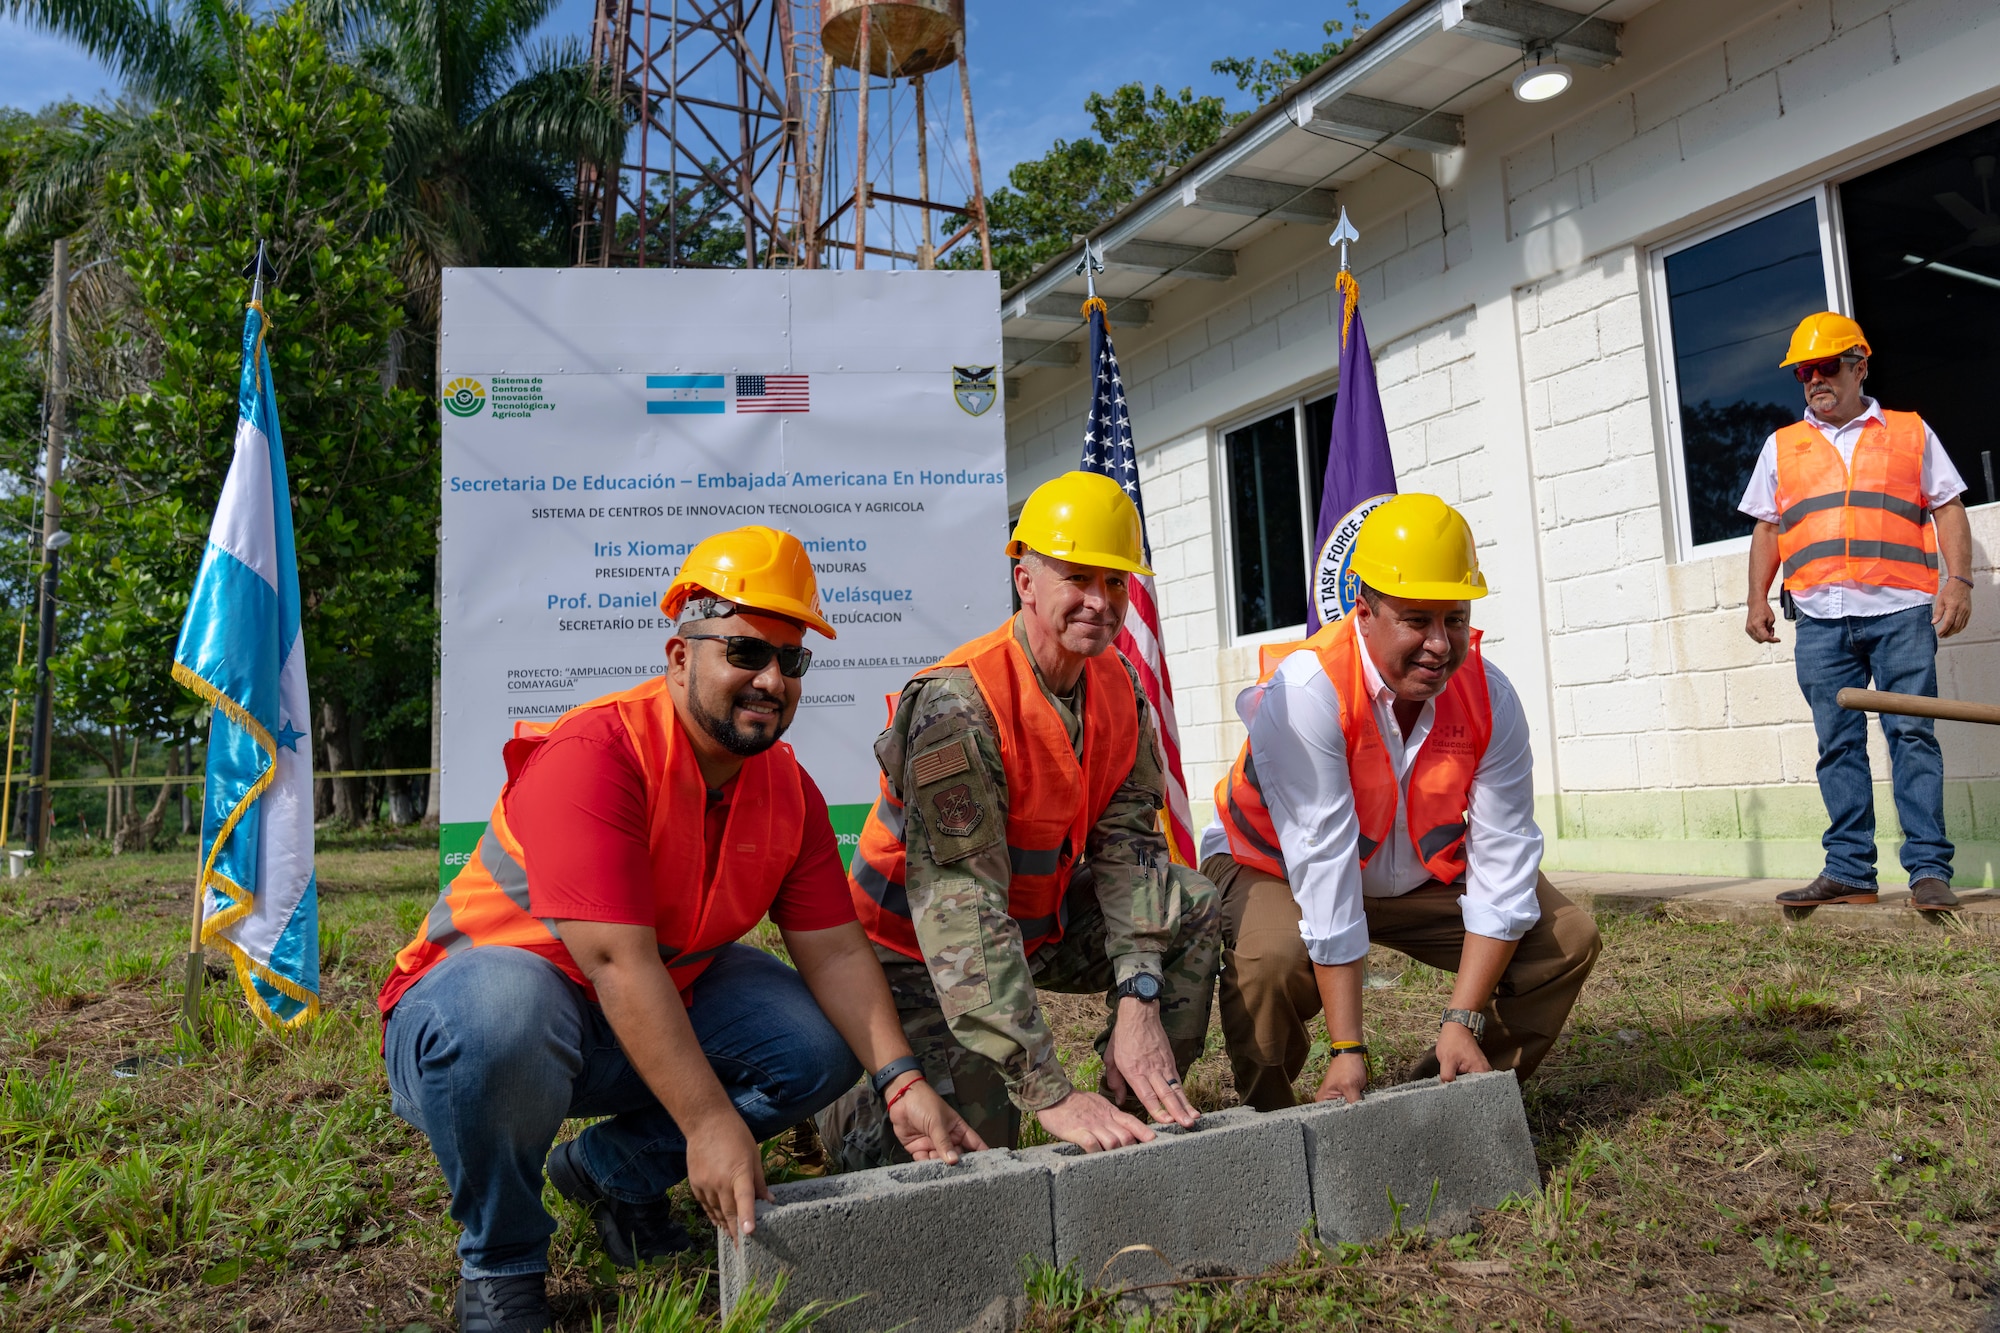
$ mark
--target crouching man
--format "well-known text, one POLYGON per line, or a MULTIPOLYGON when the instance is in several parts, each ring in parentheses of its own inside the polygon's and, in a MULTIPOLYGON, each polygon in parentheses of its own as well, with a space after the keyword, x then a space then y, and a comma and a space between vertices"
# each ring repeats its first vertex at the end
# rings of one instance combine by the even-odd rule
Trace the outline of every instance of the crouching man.
POLYGON ((1411 1075, 1443 1078, 1507 1067, 1529 1076, 1553 1044, 1600 950, 1595 923, 1539 874, 1543 840, 1533 818, 1532 758, 1525 715, 1511 684, 1481 653, 1469 602, 1486 595, 1470 527, 1438 497, 1411 493, 1385 502, 1367 516, 1356 536, 1352 567, 1363 583, 1354 613, 1317 631, 1237 702, 1250 734, 1230 774, 1217 788, 1217 818, 1203 834, 1203 871, 1222 888, 1226 945, 1220 1010, 1237 1089, 1244 1102, 1265 1111, 1289 1106, 1311 1045, 1306 1024, 1324 1008, 1334 1055, 1316 1096, 1359 1101, 1369 1077, 1361 1004, 1370 940, 1457 976, 1434 1046, 1411 1075))
POLYGON ((587 1207, 608 1255, 624 1267, 688 1246, 671 1216, 667 1191, 684 1178, 714 1224, 736 1235, 751 1231, 755 1199, 767 1198, 759 1142, 823 1108, 866 1071, 888 1072, 889 1126, 907 1154, 948 1160, 984 1146, 915 1070, 883 973, 854 914, 823 796, 780 738, 792 719, 811 654, 801 643, 806 626, 829 638, 809 557, 793 536, 754 525, 708 538, 691 551, 660 607, 681 620, 666 649, 666 675, 583 705, 505 746, 507 779, 475 855, 444 892, 384 986, 385 1058, 395 1112, 427 1135, 451 1190, 451 1216, 462 1226, 458 1326, 467 1333, 527 1333, 554 1328, 543 1285, 553 1221, 541 1205, 544 1170, 560 1194, 587 1207), (738 940, 769 912, 798 970, 738 940), (569 1117, 608 1117, 552 1150, 558 1130, 569 1117))
MULTIPOLYGON (((1111 647, 1127 610, 1129 576, 1147 573, 1139 514, 1117 483, 1103 476, 1072 471, 1031 494, 1008 547, 1022 611, 1000 628, 953 651, 907 684, 876 747, 882 782, 850 869, 853 901, 885 967, 903 1026, 930 1081, 988 1144, 1015 1146, 1022 1112, 1035 1112, 1049 1134, 1091 1151, 1149 1140, 1154 1136, 1132 1112, 1189 1126, 1197 1119, 1180 1079, 1204 1046, 1219 947, 1215 889, 1193 870, 1170 865, 1158 820, 1165 789, 1150 711, 1130 666, 1111 647), (1039 1001, 1041 991, 1102 994, 1108 1011, 1098 1041, 1104 1094, 1071 1085, 1039 1001)), ((884 1127, 885 1098, 862 1086, 820 1117, 821 1139, 843 1170, 882 1164, 897 1155, 884 1127)))

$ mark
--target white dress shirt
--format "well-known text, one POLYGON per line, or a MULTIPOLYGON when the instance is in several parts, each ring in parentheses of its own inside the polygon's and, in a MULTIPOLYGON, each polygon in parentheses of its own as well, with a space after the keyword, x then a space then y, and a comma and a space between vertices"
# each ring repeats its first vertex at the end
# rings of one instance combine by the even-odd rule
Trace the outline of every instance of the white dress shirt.
MULTIPOLYGON (((1791 594, 1800 613, 1818 619, 1882 615, 1933 602, 1934 592, 1875 586, 1844 580, 1814 586, 1791 594)), ((1934 509, 1963 493, 1967 487, 1934 432, 1926 425, 1920 484, 1925 508, 1934 509)), ((1777 524, 1780 514, 1777 504, 1776 434, 1766 439, 1738 509, 1760 521, 1777 524)), ((1818 429, 1839 453, 1844 465, 1851 469, 1853 452, 1868 421, 1885 421, 1878 401, 1865 397, 1863 411, 1845 426, 1833 427, 1807 409, 1803 420, 1818 429)))
MULTIPOLYGON (((1435 703, 1426 702, 1407 740, 1393 716, 1394 697, 1364 648, 1360 655, 1378 729, 1400 787, 1393 830, 1365 867, 1359 864, 1358 830, 1337 693, 1313 651, 1293 652, 1266 683, 1244 690, 1236 707, 1247 728, 1263 799, 1277 832, 1291 890, 1301 909, 1300 933, 1314 962, 1334 966, 1363 958, 1369 946, 1363 898, 1400 896, 1432 880, 1408 833, 1409 773, 1434 723, 1435 703)), ((1544 841, 1534 818, 1531 747, 1524 711, 1509 681, 1490 660, 1484 662, 1494 723, 1491 738, 1474 776, 1468 801, 1467 876, 1459 903, 1468 932, 1517 941, 1540 919, 1536 888, 1544 841)), ((1219 819, 1203 830, 1201 858, 1230 850, 1219 819)))

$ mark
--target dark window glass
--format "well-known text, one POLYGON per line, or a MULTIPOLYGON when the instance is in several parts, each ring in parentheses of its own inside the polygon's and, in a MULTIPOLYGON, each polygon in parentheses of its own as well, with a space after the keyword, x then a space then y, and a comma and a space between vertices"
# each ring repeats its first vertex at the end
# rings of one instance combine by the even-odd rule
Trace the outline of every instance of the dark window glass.
POLYGON ((1996 452, 1990 421, 1991 387, 2000 375, 2000 158, 2000 122, 1980 128, 1843 185, 1840 190, 1856 316, 1867 333, 1872 351, 1867 390, 1887 408, 1919 412, 1935 431, 1967 485, 1966 503, 1995 502, 1996 452))
POLYGON ((1225 435, 1225 459, 1231 520, 1237 633, 1253 634, 1303 622, 1306 614, 1305 540, 1302 523, 1294 413, 1290 409, 1225 435))
POLYGON ((1781 368, 1792 330, 1803 317, 1828 306, 1815 203, 1810 199, 1668 256, 1665 268, 1692 542, 1698 546, 1748 534, 1754 521, 1737 510, 1762 443, 1773 431, 1802 417, 1803 397, 1790 371, 1781 368))
POLYGON ((1316 523, 1323 495, 1335 399, 1334 394, 1305 403, 1303 411, 1306 436, 1307 485, 1310 497, 1307 513, 1316 523))

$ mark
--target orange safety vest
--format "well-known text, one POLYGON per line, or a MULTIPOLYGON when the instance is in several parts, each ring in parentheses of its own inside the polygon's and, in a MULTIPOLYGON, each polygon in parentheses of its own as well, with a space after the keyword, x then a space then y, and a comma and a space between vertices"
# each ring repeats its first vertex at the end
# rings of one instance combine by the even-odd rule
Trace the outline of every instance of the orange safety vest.
POLYGON ((545 956, 594 997, 594 990, 550 925, 531 914, 529 882, 533 856, 513 834, 506 815, 507 794, 533 752, 575 718, 596 709, 615 708, 639 756, 645 789, 659 954, 684 997, 715 955, 749 931, 768 911, 802 844, 806 807, 799 765, 790 746, 782 743, 746 760, 737 778, 714 878, 704 884, 706 785, 685 738, 664 677, 656 677, 633 689, 604 696, 566 712, 552 727, 522 722, 502 750, 508 778, 473 857, 444 889, 415 938, 397 956, 397 973, 416 976, 463 948, 494 945, 521 947, 545 956))
MULTIPOLYGON (((1062 904, 1073 864, 1086 845, 1089 834, 1134 766, 1139 741, 1137 703, 1130 675, 1116 652, 1108 652, 1087 662, 1082 756, 1080 761, 1060 717, 1045 696, 1010 620, 994 631, 959 647, 918 676, 956 665, 968 668, 998 728, 1008 807, 1005 833, 1010 863, 1007 912, 1019 923, 1027 952, 1061 937, 1066 925, 1062 904)), ((903 809, 884 775, 851 863, 849 885, 857 913, 871 941, 921 962, 907 895, 903 809)))
MULTIPOLYGON (((1420 860, 1438 881, 1452 884, 1464 878, 1468 799, 1472 781, 1492 735, 1492 713, 1478 630, 1472 633, 1469 655, 1438 698, 1430 732, 1410 771, 1409 835, 1420 860)), ((1336 691, 1359 833, 1360 863, 1365 866, 1393 830, 1400 787, 1379 731, 1361 660, 1362 648, 1353 616, 1328 624, 1297 648, 1312 648, 1336 691)), ((1247 739, 1228 775, 1216 788, 1217 817, 1228 836, 1230 854, 1239 862, 1282 878, 1286 876, 1279 836, 1264 801, 1247 739)), ((1259 684, 1268 681, 1279 663, 1266 662, 1259 684)))
POLYGON ((1801 420, 1776 432, 1776 505, 1779 511, 1779 551, 1786 590, 1796 591, 1838 581, 1935 593, 1939 583, 1936 539, 1922 491, 1922 467, 1927 435, 1923 421, 1916 413, 1883 411, 1883 420, 1867 420, 1848 466, 1819 429, 1801 420))

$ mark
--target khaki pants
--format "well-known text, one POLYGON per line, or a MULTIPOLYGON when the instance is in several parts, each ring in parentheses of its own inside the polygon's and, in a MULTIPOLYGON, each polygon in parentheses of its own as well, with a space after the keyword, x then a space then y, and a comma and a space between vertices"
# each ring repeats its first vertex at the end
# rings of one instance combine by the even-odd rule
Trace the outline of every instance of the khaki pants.
MULTIPOLYGON (((1220 1015, 1238 1094, 1244 1103, 1268 1112, 1296 1104, 1293 1084, 1305 1065, 1311 1044, 1306 1025, 1322 1008, 1311 962, 1298 930, 1301 914, 1286 882, 1220 854, 1205 861, 1201 870, 1222 892, 1224 964, 1220 987, 1220 1015)), ((1555 1041, 1600 951, 1600 938, 1591 917, 1538 876, 1539 921, 1521 940, 1485 1012, 1489 1024, 1481 1046, 1495 1069, 1515 1069, 1522 1079, 1532 1074, 1555 1041)), ((1400 897, 1369 897, 1364 902, 1370 942, 1397 950, 1429 966, 1456 973, 1465 935, 1457 888, 1434 881, 1400 897)), ((1436 1075, 1433 1053, 1415 1067, 1417 1077, 1436 1075)))
MULTIPOLYGON (((1002 1067, 960 1045, 951 1033, 926 966, 899 958, 882 964, 905 1034, 934 1089, 965 1118, 990 1148, 1018 1145, 1022 1112, 1010 1101, 1002 1067)), ((1195 871, 1176 865, 1167 869, 1183 903, 1178 928, 1163 958, 1162 1024, 1182 1075, 1204 1051, 1221 945, 1221 927, 1217 889, 1195 871)), ((1105 924, 1087 870, 1073 879, 1067 895, 1069 927, 1060 941, 1040 947, 1028 960, 1037 991, 1104 995, 1104 1025, 1094 1043, 1101 1059, 1108 1045, 1116 1013, 1114 966, 1105 954, 1105 924)), ((883 1101, 864 1080, 816 1117, 817 1129, 833 1171, 861 1170, 910 1160, 893 1135, 883 1101)), ((1145 1110, 1130 1098, 1126 1109, 1145 1119, 1145 1110)))

